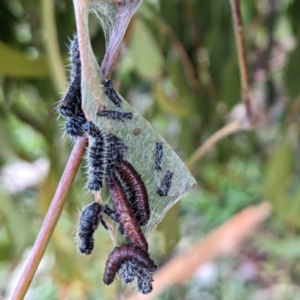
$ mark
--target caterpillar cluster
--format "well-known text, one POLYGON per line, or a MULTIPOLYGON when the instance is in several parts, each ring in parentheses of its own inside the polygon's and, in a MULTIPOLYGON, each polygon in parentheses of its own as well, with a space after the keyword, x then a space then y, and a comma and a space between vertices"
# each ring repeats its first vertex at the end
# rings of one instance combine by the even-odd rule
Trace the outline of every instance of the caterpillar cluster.
POLYGON ((77 34, 75 35, 70 47, 70 60, 72 68, 71 71, 71 78, 68 91, 67 92, 59 107, 59 113, 66 118, 65 130, 68 135, 72 137, 75 137, 83 135, 84 131, 83 127, 87 121, 81 106, 82 102, 81 97, 81 65, 77 34))
MULTIPOLYGON (((69 88, 59 108, 60 114, 66 117, 66 133, 70 136, 75 137, 85 134, 89 137, 88 160, 88 170, 89 176, 87 187, 91 192, 97 192, 107 185, 113 204, 114 208, 95 202, 85 207, 81 214, 78 229, 78 246, 80 253, 88 255, 94 250, 94 233, 100 222, 107 230, 108 228, 103 218, 103 213, 119 225, 119 231, 126 237, 129 244, 116 247, 109 256, 106 265, 103 280, 105 284, 111 284, 114 280, 117 273, 123 282, 128 283, 137 278, 137 287, 140 292, 146 294, 152 292, 153 273, 157 267, 148 252, 148 243, 140 227, 147 224, 150 218, 150 212, 148 192, 141 176, 130 162, 125 160, 126 153, 129 149, 119 137, 111 133, 103 132, 96 124, 87 120, 82 109, 81 88, 81 63, 77 36, 75 35, 70 47, 70 59, 72 67, 69 88)), ((114 110, 108 110, 104 107, 96 113, 100 117, 123 122, 133 118, 133 113, 114 110)), ((111 79, 107 79, 103 83, 105 93, 108 99, 118 107, 121 107, 121 99, 114 89, 111 79)), ((167 196, 172 184, 173 172, 167 171, 157 188, 157 194, 162 197, 167 196)), ((163 142, 156 142, 155 147, 154 171, 161 171, 163 167, 163 142)))

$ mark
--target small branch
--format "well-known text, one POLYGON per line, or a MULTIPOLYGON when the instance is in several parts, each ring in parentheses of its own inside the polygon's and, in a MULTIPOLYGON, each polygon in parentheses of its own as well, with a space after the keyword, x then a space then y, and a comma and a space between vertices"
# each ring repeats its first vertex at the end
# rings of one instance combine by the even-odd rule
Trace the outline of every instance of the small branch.
POLYGON ((191 277, 199 267, 203 263, 210 261, 221 255, 226 255, 236 251, 243 240, 259 226, 270 214, 270 204, 266 202, 259 205, 247 208, 242 211, 225 223, 211 233, 201 241, 194 245, 191 250, 184 254, 176 257, 166 264, 154 274, 153 291, 149 294, 142 297, 140 294, 135 294, 127 298, 126 300, 137 300, 141 299, 145 300, 156 299, 156 297, 169 287, 173 285, 182 283, 191 277))
POLYGON ((235 121, 226 125, 217 131, 211 136, 210 136, 208 140, 195 151, 191 156, 186 163, 187 168, 192 168, 199 159, 210 149, 219 141, 225 137, 226 137, 242 129, 243 128, 241 124, 241 123, 235 121))
POLYGON ((249 120, 252 120, 254 116, 253 108, 252 106, 250 92, 249 76, 247 64, 245 43, 242 19, 240 8, 240 4, 239 0, 229 0, 230 2, 232 13, 236 40, 238 56, 240 72, 242 88, 242 95, 244 104, 246 108, 247 113, 249 120))
POLYGON ((55 87, 58 93, 63 92, 67 90, 66 75, 63 66, 59 48, 56 29, 55 16, 55 4, 53 0, 42 0, 41 3, 42 18, 44 33, 45 31, 45 43, 48 61, 49 66, 51 71, 51 76, 55 87))
POLYGON ((87 144, 87 138, 83 137, 79 137, 76 141, 66 167, 59 184, 50 206, 41 229, 31 252, 26 266, 9 300, 19 300, 23 299, 32 281, 36 271, 43 256, 55 227, 62 211, 66 198, 76 175, 87 144))
POLYGON ((105 55, 101 65, 100 70, 102 74, 105 79, 110 78, 115 63, 126 31, 129 23, 133 14, 136 10, 141 1, 142 0, 123 0, 119 5, 117 14, 115 22, 113 28, 111 36, 110 36, 105 55))

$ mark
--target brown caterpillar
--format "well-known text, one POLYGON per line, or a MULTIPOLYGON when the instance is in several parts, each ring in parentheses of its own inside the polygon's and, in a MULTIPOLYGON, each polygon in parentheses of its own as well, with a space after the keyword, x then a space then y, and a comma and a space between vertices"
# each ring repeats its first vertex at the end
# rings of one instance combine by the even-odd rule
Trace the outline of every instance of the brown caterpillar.
POLYGON ((125 193, 121 184, 114 171, 113 172, 112 168, 107 176, 107 181, 111 197, 114 203, 115 208, 119 216, 120 222, 122 225, 128 236, 134 245, 142 249, 147 250, 148 248, 148 244, 134 215, 132 211, 129 203, 127 200, 125 193))
POLYGON ((108 285, 112 283, 114 280, 116 272, 118 271, 122 263, 127 260, 134 261, 136 265, 142 268, 149 270, 149 272, 153 272, 156 270, 156 266, 153 260, 149 257, 148 253, 144 252, 137 248, 132 245, 124 245, 120 247, 115 247, 115 248, 108 258, 105 269, 103 279, 104 283, 108 285))
POLYGON ((140 225, 146 225, 150 217, 150 211, 148 198, 148 194, 144 183, 141 177, 132 165, 127 161, 123 160, 121 163, 116 166, 122 178, 131 191, 133 196, 131 201, 131 205, 136 209, 136 215, 140 225))

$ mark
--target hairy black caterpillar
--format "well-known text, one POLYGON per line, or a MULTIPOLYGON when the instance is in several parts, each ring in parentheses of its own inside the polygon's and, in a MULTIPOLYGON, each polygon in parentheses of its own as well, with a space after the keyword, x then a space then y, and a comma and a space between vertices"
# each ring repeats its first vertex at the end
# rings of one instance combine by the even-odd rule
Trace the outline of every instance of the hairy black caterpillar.
POLYGON ((98 111, 97 114, 99 116, 106 117, 108 119, 118 120, 124 122, 125 119, 132 119, 133 115, 131 112, 123 112, 108 110, 104 110, 102 111, 98 111))
POLYGON ((133 281, 136 276, 137 278, 137 283, 138 291, 144 294, 148 294, 149 293, 153 290, 152 281, 153 281, 152 272, 144 268, 139 267, 135 262, 130 260, 126 260, 126 261, 122 263, 119 269, 118 273, 121 279, 124 283, 129 283, 133 281))
POLYGON ((167 196, 172 183, 173 172, 167 171, 165 175, 160 184, 159 188, 157 190, 157 194, 160 196, 167 196))
POLYGON ((127 151, 128 147, 126 146, 125 145, 122 139, 121 139, 115 135, 111 134, 109 134, 108 137, 110 145, 111 157, 111 161, 115 163, 116 164, 118 164, 122 162, 127 151))
POLYGON ((89 149, 88 157, 90 178, 88 184, 88 189, 92 191, 99 191, 103 186, 103 182, 106 171, 111 162, 110 153, 110 145, 109 141, 108 136, 99 129, 93 122, 89 121, 83 127, 88 134, 91 138, 91 143, 89 149))
POLYGON ((59 109, 60 114, 68 118, 67 119, 65 130, 67 134, 74 137, 80 136, 84 133, 83 126, 86 122, 85 116, 81 106, 81 65, 77 35, 75 35, 70 47, 70 59, 72 67, 71 76, 71 80, 68 91, 65 96, 63 100, 59 109))
POLYGON ((115 248, 108 258, 105 269, 103 279, 104 283, 108 285, 112 283, 115 277, 116 272, 119 270, 122 263, 127 260, 134 261, 136 265, 142 268, 149 270, 149 272, 153 272, 156 270, 156 266, 154 262, 145 251, 142 251, 132 245, 124 245, 120 247, 115 247, 115 248))
POLYGON ((85 207, 81 214, 80 219, 78 230, 78 247, 81 253, 85 254, 87 255, 91 253, 94 247, 94 240, 93 235, 98 226, 99 222, 102 221, 101 215, 102 209, 101 205, 99 203, 95 202, 85 207))
POLYGON ((86 118, 83 116, 77 115, 79 116, 68 118, 65 125, 65 129, 67 134, 74 137, 80 136, 84 134, 84 126, 86 123, 86 118))
POLYGON ((120 107, 121 103, 121 100, 114 88, 111 80, 109 79, 105 79, 107 80, 104 80, 103 84, 105 88, 105 93, 110 100, 117 106, 120 107))
POLYGON ((131 204, 136 215, 140 225, 146 225, 150 217, 150 211, 148 199, 148 195, 147 190, 143 181, 141 177, 132 165, 127 161, 123 160, 122 163, 117 165, 117 169, 121 176, 123 180, 130 189, 132 193, 132 200, 128 200, 132 203, 131 204))
POLYGON ((156 144, 155 161, 155 170, 162 170, 162 166, 163 150, 163 142, 157 142, 156 144))
POLYGON ((145 250, 149 249, 148 248, 148 244, 142 232, 137 220, 134 215, 128 202, 124 191, 122 186, 114 171, 111 169, 107 176, 107 181, 109 189, 110 194, 116 210, 119 216, 120 222, 127 234, 130 239, 135 246, 145 250))

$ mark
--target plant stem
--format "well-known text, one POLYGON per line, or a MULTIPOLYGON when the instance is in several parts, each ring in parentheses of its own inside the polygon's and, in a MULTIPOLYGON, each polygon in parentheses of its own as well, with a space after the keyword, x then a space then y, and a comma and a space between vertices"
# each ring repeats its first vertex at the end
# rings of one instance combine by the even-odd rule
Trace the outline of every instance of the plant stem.
POLYGON ((243 129, 241 123, 235 121, 228 124, 223 127, 217 131, 211 136, 208 139, 205 143, 198 148, 197 149, 191 156, 186 163, 187 168, 192 168, 199 159, 210 149, 219 141, 225 137, 238 131, 242 129, 243 129))
POLYGON ((229 0, 230 2, 232 12, 234 27, 235 34, 237 47, 238 57, 240 72, 242 88, 242 95, 244 104, 246 108, 247 114, 250 121, 253 119, 253 111, 250 94, 249 76, 247 64, 245 43, 241 12, 240 9, 240 4, 239 0, 229 0))
POLYGON ((142 0, 125 0, 119 4, 118 10, 115 22, 113 26, 113 30, 108 42, 106 52, 100 68, 100 70, 104 78, 107 79, 111 77, 111 74, 119 52, 123 39, 125 33, 132 16, 142 0))
POLYGON ((48 211, 41 229, 31 252, 26 266, 10 298, 12 300, 19 300, 23 299, 32 281, 36 271, 43 256, 55 227, 61 214, 68 193, 76 175, 87 144, 87 137, 78 137, 72 151, 68 162, 48 211))
POLYGON ((41 3, 42 19, 43 27, 45 34, 45 43, 49 67, 51 72, 51 76, 54 83, 56 89, 58 93, 65 92, 67 89, 66 77, 63 66, 59 48, 56 29, 55 18, 55 4, 53 0, 42 0, 41 3))

